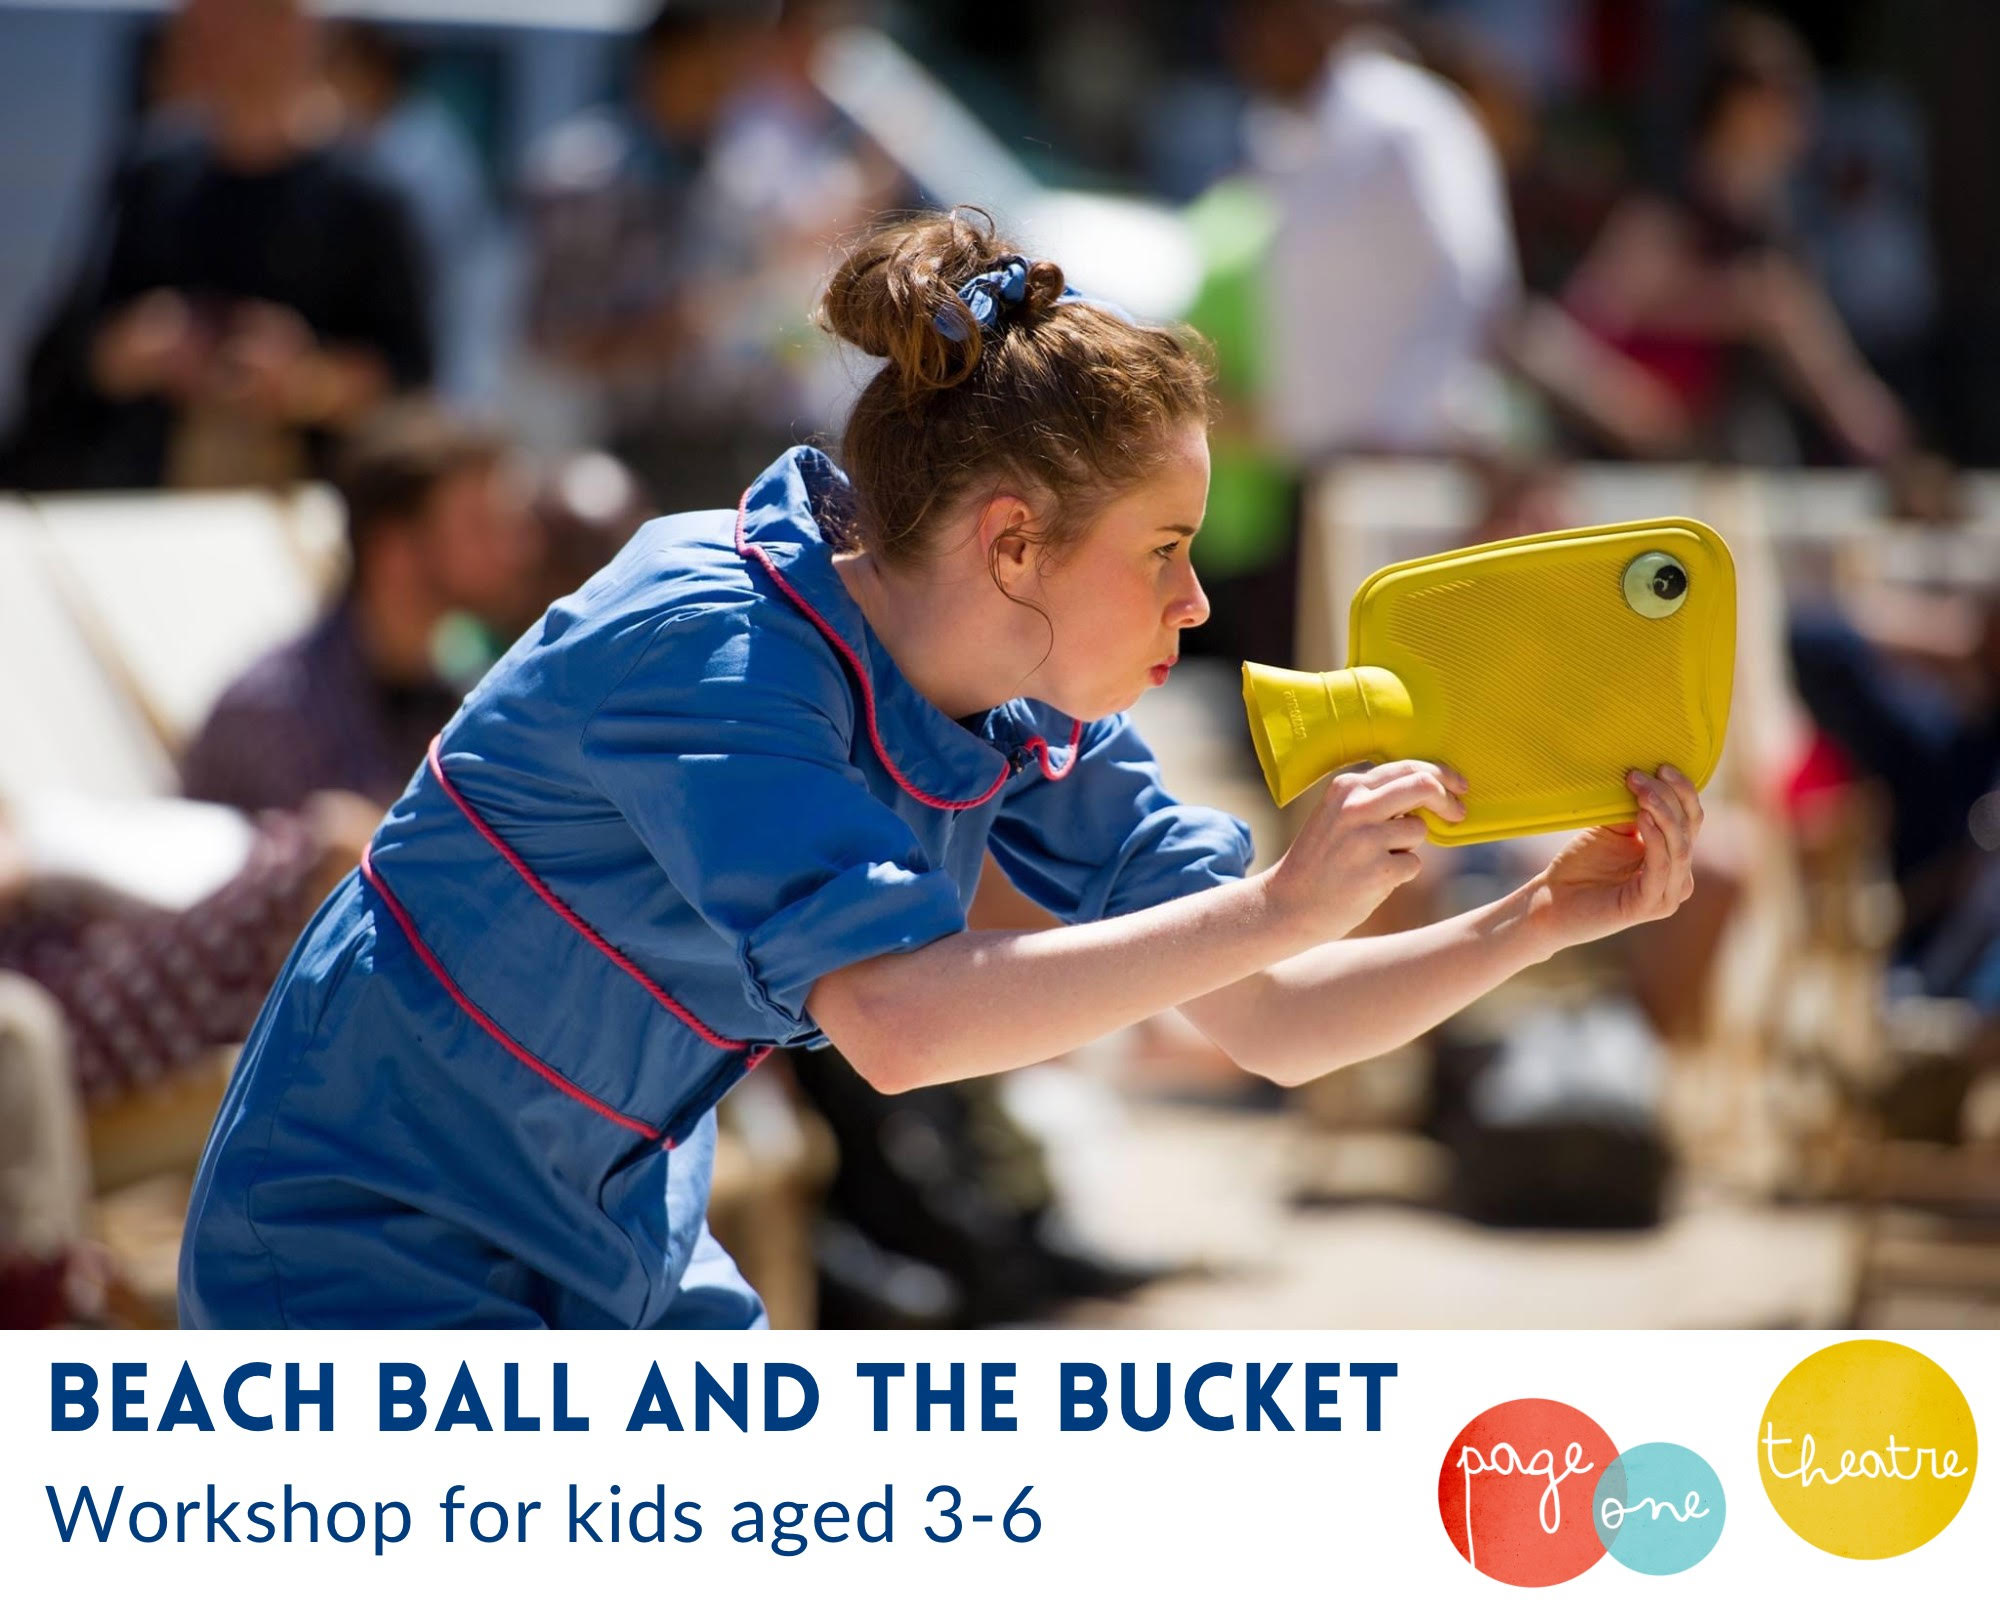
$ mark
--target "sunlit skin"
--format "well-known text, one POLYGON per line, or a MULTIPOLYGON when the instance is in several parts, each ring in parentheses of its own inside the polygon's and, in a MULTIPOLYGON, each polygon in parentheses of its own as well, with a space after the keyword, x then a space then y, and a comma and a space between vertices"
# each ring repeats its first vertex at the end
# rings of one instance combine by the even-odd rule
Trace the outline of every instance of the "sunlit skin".
POLYGON ((1117 497, 1066 547, 1052 548, 1043 535, 1047 520, 1026 494, 996 486, 970 496, 939 524, 924 563, 892 567, 863 554, 840 557, 837 569, 897 664, 918 690, 953 717, 966 716, 1023 695, 1087 722, 1128 708, 1149 688, 1162 684, 1179 654, 1182 631, 1205 622, 1210 609, 1192 565, 1191 546, 1206 508, 1210 458, 1204 429, 1192 424, 1166 445, 1161 466, 1141 484, 1117 497))
POLYGON ((1108 506, 1081 541, 1049 563, 1020 558, 1018 568, 1002 564, 1002 581, 1047 612, 1049 628, 1042 630, 1036 667, 1023 680, 1020 692, 1089 721, 1130 707, 1147 689, 1162 684, 1180 652, 1182 631, 1205 623, 1210 609, 1192 564, 1192 544, 1204 514, 1209 482, 1209 453, 1204 433, 1191 429, 1152 480, 1108 506))

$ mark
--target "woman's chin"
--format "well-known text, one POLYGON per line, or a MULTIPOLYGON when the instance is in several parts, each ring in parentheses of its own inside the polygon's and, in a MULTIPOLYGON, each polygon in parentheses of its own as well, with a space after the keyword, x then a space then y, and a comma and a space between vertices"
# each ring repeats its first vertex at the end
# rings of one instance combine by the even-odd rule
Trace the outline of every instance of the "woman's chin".
POLYGON ((1143 686, 1138 690, 1130 692, 1121 698, 1100 695, 1094 696, 1066 696, 1061 700, 1045 700, 1040 702, 1059 714, 1087 724, 1129 710, 1144 691, 1143 686))
POLYGON ((1088 723, 1130 710, 1155 684, 1150 673, 1120 684, 1097 684, 1070 691, 1055 690, 1048 696, 1030 695, 1060 714, 1088 723))

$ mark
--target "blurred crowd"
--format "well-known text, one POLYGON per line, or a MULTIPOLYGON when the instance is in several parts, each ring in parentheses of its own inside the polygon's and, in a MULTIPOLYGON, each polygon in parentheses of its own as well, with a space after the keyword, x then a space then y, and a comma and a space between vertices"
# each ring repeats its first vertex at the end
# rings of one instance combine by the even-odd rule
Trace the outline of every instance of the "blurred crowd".
MULTIPOLYGON (((89 878, 45 875, 11 840, 0 792, 0 1324, 110 1317, 105 1263, 87 1245, 83 1119, 240 1039, 299 927, 357 854, 471 680, 653 514, 726 505, 784 447, 833 436, 856 380, 805 321, 833 242, 886 208, 991 200, 937 190, 895 136, 893 105, 857 106, 825 69, 844 40, 893 37, 1004 139, 1019 135, 1038 183, 1136 190, 1177 228, 1196 267, 1180 313, 1209 338, 1225 403, 1201 559, 1215 618, 1193 647, 1226 659, 1293 660, 1303 509, 1317 473, 1361 454, 1467 462, 1485 491, 1468 540, 1558 524, 1561 463, 1586 459, 1877 468, 1885 513, 1945 529, 1968 514, 1958 466, 1988 466, 1980 327, 1952 322, 1957 265, 1934 225, 1937 132, 1915 78, 1830 30, 1892 8, 1794 6, 1807 31, 1773 12, 1610 0, 1225 0, 899 9, 838 0, 669 0, 620 43, 602 98, 538 134, 511 166, 438 87, 439 40, 387 22, 321 21, 299 0, 187 0, 132 32, 131 117, 91 220, 0 403, 0 487, 33 494, 335 485, 349 552, 338 595, 307 631, 248 665, 179 754, 182 794, 250 818, 255 839, 230 882, 194 905, 163 910, 89 878)), ((1792 795, 1849 785, 1882 797, 1882 855, 1905 907, 1890 956, 1897 988, 2000 1018, 2000 591, 1963 583, 1859 608, 1796 607, 1784 645, 1815 734, 1786 765, 1792 795)), ((1005 1322, 1144 1283, 1151 1265, 1103 1259, 1058 1232, 1042 1152, 988 1086, 881 1099, 829 1051, 792 1060, 785 1093, 831 1131, 839 1156, 815 1229, 819 1318, 859 1325, 1005 1322)), ((1577 1193, 1510 1202, 1503 1193, 1575 1146, 1499 1147, 1506 1062, 1441 1051, 1432 1122, 1489 1164, 1467 1182, 1499 1221, 1656 1216, 1654 1147, 1630 1133, 1572 1161, 1577 1193)), ((1621 955, 1641 1027, 1669 1039, 1707 979, 1748 871, 1723 824, 1699 902, 1621 955)), ((979 913, 995 925, 1033 914, 996 884, 979 913)))

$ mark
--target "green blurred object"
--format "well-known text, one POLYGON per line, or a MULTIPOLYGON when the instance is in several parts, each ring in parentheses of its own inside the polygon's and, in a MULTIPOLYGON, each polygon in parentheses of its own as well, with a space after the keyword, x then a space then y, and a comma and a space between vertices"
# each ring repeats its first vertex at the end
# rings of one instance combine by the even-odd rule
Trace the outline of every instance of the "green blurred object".
POLYGON ((1293 478, 1283 459, 1259 443, 1253 424, 1261 404, 1265 343, 1264 271, 1277 221, 1276 206, 1258 182, 1238 177, 1221 180, 1190 205, 1185 216, 1203 262, 1203 279, 1186 319, 1213 344, 1224 417, 1211 438, 1211 487, 1203 535, 1196 548, 1201 569, 1207 576, 1226 577, 1262 569, 1278 557, 1292 533, 1293 478))
POLYGON ((487 625, 469 613, 454 610, 441 618, 431 635, 431 654, 434 669, 442 681, 463 692, 474 686, 504 651, 504 644, 487 625))
POLYGON ((1253 398, 1263 382, 1263 271, 1277 226, 1277 207, 1261 185, 1245 177, 1221 179, 1190 205, 1184 214, 1203 264, 1203 277, 1187 319, 1215 344, 1220 386, 1231 398, 1253 398))

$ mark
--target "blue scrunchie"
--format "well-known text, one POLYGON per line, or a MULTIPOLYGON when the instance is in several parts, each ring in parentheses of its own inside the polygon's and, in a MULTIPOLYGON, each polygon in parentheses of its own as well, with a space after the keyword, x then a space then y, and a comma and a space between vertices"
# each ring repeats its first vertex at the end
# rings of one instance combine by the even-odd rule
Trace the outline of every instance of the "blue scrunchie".
MULTIPOLYGON (((998 265, 960 284, 956 292, 980 327, 988 333, 997 329, 1005 306, 1017 306, 1025 301, 1030 262, 1019 254, 1002 257, 998 265)), ((1134 321, 1125 310, 1109 302, 1087 298, 1067 284, 1059 297, 1059 302, 1082 302, 1096 306, 1127 322, 1134 321)), ((968 332, 950 312, 941 311, 934 315, 934 326, 952 342, 964 342, 968 332)))
MULTIPOLYGON (((1029 265, 1025 257, 1014 255, 1002 258, 996 267, 967 280, 955 291, 980 327, 989 333, 998 327, 1002 305, 1019 305, 1025 300, 1029 265)), ((934 317, 934 324, 941 333, 955 342, 963 342, 968 335, 958 319, 948 312, 940 311, 934 317)))

